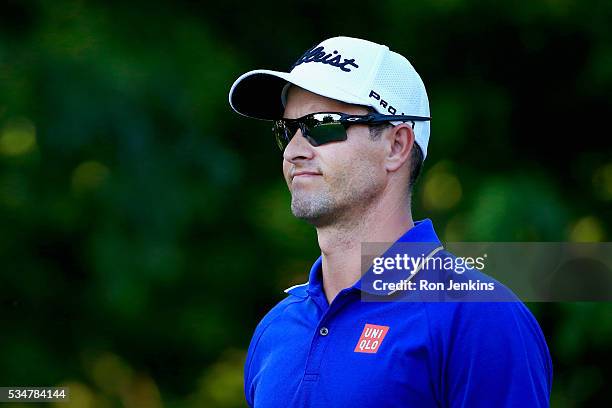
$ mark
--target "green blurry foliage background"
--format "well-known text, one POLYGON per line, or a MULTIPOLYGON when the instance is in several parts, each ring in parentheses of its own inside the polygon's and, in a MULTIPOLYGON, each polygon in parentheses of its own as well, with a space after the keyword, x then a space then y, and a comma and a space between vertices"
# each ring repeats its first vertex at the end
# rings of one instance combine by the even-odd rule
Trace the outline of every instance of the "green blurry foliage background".
MULTIPOLYGON (((608 125, 612 77, 612 2, 565 0, 506 2, 467 0, 328 2, 317 0, 286 2, 95 2, 58 0, 54 1, 3 1, 0 13, 0 385, 71 386, 72 402, 61 407, 242 407, 242 364, 253 328, 266 311, 282 297, 284 287, 303 282, 318 251, 314 229, 290 216, 288 194, 281 175, 281 157, 270 135, 269 124, 240 117, 231 111, 226 98, 233 79, 254 68, 287 69, 307 48, 332 35, 350 35, 384 43, 410 59, 428 86, 433 120, 429 155, 414 198, 414 218, 431 217, 444 241, 608 241, 611 233, 612 153, 608 125)), ((555 373, 552 405, 560 407, 611 406, 608 393, 612 314, 610 303, 530 304, 541 324, 553 356, 555 373)))

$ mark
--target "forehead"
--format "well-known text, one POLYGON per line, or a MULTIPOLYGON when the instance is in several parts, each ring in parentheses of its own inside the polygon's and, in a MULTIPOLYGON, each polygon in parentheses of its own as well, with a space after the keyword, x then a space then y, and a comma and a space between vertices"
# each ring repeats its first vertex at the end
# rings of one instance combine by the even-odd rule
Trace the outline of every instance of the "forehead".
POLYGON ((333 99, 328 98, 308 91, 295 85, 291 85, 287 93, 287 102, 283 116, 286 118, 297 118, 311 113, 320 112, 341 112, 351 114, 356 114, 360 115, 368 113, 367 107, 359 105, 349 104, 333 99))

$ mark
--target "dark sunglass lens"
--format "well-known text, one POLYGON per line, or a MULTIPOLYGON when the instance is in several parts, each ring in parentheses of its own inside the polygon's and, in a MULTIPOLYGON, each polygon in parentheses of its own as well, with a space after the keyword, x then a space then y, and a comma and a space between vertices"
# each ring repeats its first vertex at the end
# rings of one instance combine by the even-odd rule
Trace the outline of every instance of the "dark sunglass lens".
POLYGON ((279 121, 275 121, 272 130, 278 146, 281 151, 284 151, 288 144, 295 134, 297 130, 298 126, 292 123, 288 123, 284 121, 280 120, 279 121))
POLYGON ((319 123, 318 125, 309 127, 309 135, 312 144, 316 146, 332 142, 343 141, 347 139, 346 128, 340 123, 337 122, 333 123, 319 123))

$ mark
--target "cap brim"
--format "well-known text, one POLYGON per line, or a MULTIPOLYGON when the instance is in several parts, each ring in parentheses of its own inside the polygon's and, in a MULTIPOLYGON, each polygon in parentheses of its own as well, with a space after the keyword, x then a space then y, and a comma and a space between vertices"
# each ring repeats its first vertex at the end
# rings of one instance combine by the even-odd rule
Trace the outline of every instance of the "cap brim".
POLYGON ((372 106, 370 103, 353 94, 339 88, 334 84, 319 78, 314 81, 302 78, 297 78, 289 73, 267 70, 255 70, 246 73, 239 77, 233 84, 229 94, 229 102, 232 108, 238 113, 248 117, 267 120, 275 120, 283 117, 284 109, 282 98, 282 93, 286 84, 290 83, 319 95, 351 104, 372 106))
POLYGON ((253 118, 269 120, 277 119, 282 117, 284 110, 282 103, 281 96, 282 90, 289 80, 290 74, 285 72, 281 72, 268 70, 255 70, 246 73, 239 77, 233 84, 229 94, 229 102, 232 108, 238 113, 245 116, 253 118))

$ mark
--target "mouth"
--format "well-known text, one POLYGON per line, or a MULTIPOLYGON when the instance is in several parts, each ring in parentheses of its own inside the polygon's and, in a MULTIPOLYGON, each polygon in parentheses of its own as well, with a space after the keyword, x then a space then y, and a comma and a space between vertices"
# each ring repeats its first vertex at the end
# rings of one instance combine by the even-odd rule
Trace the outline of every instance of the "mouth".
POLYGON ((321 173, 316 172, 312 171, 297 171, 291 174, 291 180, 293 181, 297 179, 302 180, 310 179, 316 177, 321 176, 321 173))

